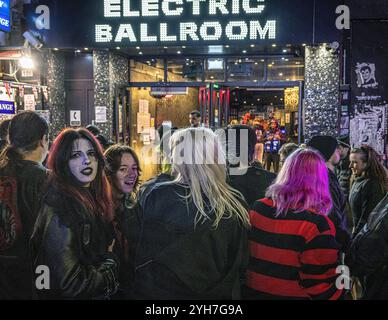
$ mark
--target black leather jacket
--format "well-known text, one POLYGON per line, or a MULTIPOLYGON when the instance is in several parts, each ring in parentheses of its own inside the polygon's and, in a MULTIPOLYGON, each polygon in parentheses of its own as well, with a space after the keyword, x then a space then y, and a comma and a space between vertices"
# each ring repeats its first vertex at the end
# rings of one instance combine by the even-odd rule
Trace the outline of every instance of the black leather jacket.
POLYGON ((51 192, 46 198, 37 220, 31 240, 31 249, 35 269, 39 265, 49 266, 50 274, 50 290, 37 290, 37 295, 42 299, 102 299, 110 297, 117 289, 118 270, 119 262, 115 255, 106 251, 114 238, 114 234, 112 225, 104 222, 100 217, 87 211, 73 199, 56 192, 51 192))
POLYGON ((351 243, 350 254, 347 263, 350 267, 351 275, 359 277, 362 281, 365 290, 364 299, 388 299, 388 210, 388 192, 383 199, 370 214, 367 223, 356 236, 351 243))
POLYGON ((186 202, 184 198, 189 192, 189 188, 175 184, 155 186, 151 192, 147 194, 145 199, 139 199, 139 203, 143 204, 142 210, 143 214, 138 248, 136 256, 136 262, 135 287, 134 294, 137 299, 175 300, 188 299, 240 299, 240 282, 244 275, 249 257, 247 230, 241 226, 235 218, 222 219, 215 230, 212 226, 212 220, 204 223, 198 223, 194 228, 194 220, 198 209, 191 200, 186 202))
POLYGON ((47 178, 47 171, 43 166, 35 162, 24 160, 20 161, 15 173, 10 172, 9 168, 0 169, 0 176, 12 176, 16 178, 17 182, 17 206, 22 225, 22 235, 13 246, 5 251, 0 252, 0 300, 6 299, 29 300, 32 298, 32 274, 30 256, 28 243, 41 205, 42 195, 47 178))

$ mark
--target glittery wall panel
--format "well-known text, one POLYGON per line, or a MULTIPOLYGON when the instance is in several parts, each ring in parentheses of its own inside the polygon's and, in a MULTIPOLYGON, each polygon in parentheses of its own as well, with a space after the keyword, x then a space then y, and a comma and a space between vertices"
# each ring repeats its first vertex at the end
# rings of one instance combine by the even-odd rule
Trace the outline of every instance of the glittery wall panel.
POLYGON ((94 51, 93 54, 94 85, 94 106, 107 106, 107 123, 99 123, 98 126, 103 134, 111 138, 112 136, 112 122, 111 124, 113 105, 113 100, 111 101, 110 91, 109 52, 107 51, 94 51))
MULTIPOLYGON (((128 75, 129 69, 129 63, 128 59, 112 53, 111 52, 109 58, 110 92, 110 99, 111 103, 108 109, 108 117, 109 123, 113 126, 114 102, 116 91, 122 88, 128 84, 129 74, 128 75)), ((111 131, 113 135, 112 128, 111 130, 111 131)))
POLYGON ((128 84, 128 60, 120 56, 104 51, 94 51, 93 55, 94 71, 94 86, 95 90, 94 94, 95 102, 95 106, 107 106, 107 122, 99 124, 98 125, 103 134, 112 139, 113 135, 112 129, 113 123, 113 117, 115 93, 116 89, 119 89, 128 84))
POLYGON ((319 134, 337 136, 338 132, 339 89, 339 57, 326 50, 324 45, 319 47, 306 47, 305 91, 304 111, 305 125, 305 140, 309 140, 315 135, 319 134))
POLYGON ((51 121, 50 125, 51 133, 51 137, 55 138, 62 129, 66 127, 65 116, 65 88, 64 84, 65 66, 65 60, 63 55, 59 53, 53 53, 51 52, 47 54, 47 82, 49 93, 49 102, 48 104, 51 115, 51 121))

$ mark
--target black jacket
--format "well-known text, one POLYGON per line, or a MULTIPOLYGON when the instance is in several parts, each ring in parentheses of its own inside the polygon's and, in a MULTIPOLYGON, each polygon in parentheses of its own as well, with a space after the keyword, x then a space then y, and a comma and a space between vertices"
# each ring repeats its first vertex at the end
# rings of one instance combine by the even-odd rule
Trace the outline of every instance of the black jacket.
POLYGON ((113 226, 103 221, 101 217, 85 210, 82 206, 73 199, 54 190, 50 190, 38 217, 31 241, 31 248, 34 267, 41 265, 48 266, 50 271, 50 290, 37 290, 37 295, 42 299, 104 299, 115 293, 118 283, 118 260, 114 254, 107 252, 107 248, 112 242, 114 238, 113 226))
POLYGON ((241 279, 244 275, 249 256, 247 236, 246 230, 234 219, 222 219, 216 230, 212 226, 213 218, 211 212, 208 212, 212 220, 194 227, 194 222, 197 210, 193 203, 182 198, 188 195, 189 189, 180 185, 172 184, 155 187, 147 196, 142 207, 143 215, 139 245, 136 257, 136 264, 135 297, 141 299, 235 299, 240 297, 240 289, 241 279))
POLYGON ((367 223, 355 237, 352 241, 349 258, 347 262, 350 267, 351 275, 359 277, 362 281, 363 286, 365 290, 363 297, 365 299, 388 299, 388 210, 388 192, 384 198, 370 214, 367 223))
POLYGON ((382 199, 384 195, 377 180, 367 179, 364 177, 359 177, 355 179, 350 192, 349 200, 351 212, 353 217, 354 231, 353 233, 356 234, 361 230, 368 220, 369 215, 376 206, 382 199))
POLYGON ((335 172, 339 182, 340 186, 341 189, 344 195, 346 201, 348 200, 350 189, 350 182, 352 174, 352 172, 350 168, 349 169, 350 162, 348 156, 347 158, 341 161, 339 165, 335 168, 335 172))
POLYGON ((21 161, 17 168, 14 175, 6 168, 0 171, 0 176, 12 176, 16 177, 17 185, 17 210, 21 218, 22 230, 22 237, 16 242, 14 246, 0 253, 0 300, 7 299, 32 299, 32 273, 30 256, 28 244, 41 204, 42 192, 44 191, 47 178, 47 171, 43 166, 38 163, 30 161, 21 161))
POLYGON ((114 251, 120 260, 120 264, 119 281, 120 285, 119 290, 115 298, 120 299, 130 299, 134 298, 132 295, 132 291, 134 283, 135 267, 135 255, 140 231, 141 217, 141 211, 137 202, 129 195, 122 199, 122 200, 115 212, 115 220, 114 222, 117 239, 118 240, 115 246, 115 251, 114 251))
POLYGON ((230 185, 234 188, 241 192, 249 206, 252 206, 255 202, 255 201, 260 199, 265 198, 265 193, 267 188, 273 183, 277 175, 264 169, 255 164, 248 168, 245 174, 238 175, 240 174, 229 175, 230 185))
POLYGON ((333 206, 328 216, 334 224, 336 228, 336 238, 341 247, 341 251, 346 253, 347 252, 351 236, 348 228, 347 215, 346 217, 345 209, 346 203, 345 198, 340 187, 339 182, 334 172, 328 169, 329 177, 329 187, 333 206))

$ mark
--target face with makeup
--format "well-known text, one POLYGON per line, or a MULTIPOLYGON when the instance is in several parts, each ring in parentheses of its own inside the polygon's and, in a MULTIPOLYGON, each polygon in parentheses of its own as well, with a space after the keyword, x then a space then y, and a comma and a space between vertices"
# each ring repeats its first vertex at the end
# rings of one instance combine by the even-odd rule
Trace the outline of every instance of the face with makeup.
POLYGON ((89 187, 91 182, 93 182, 96 177, 98 168, 98 161, 96 157, 96 152, 91 143, 86 139, 82 138, 74 141, 71 156, 69 162, 69 167, 71 172, 78 181, 85 187, 89 187))
POLYGON ((128 153, 124 153, 121 158, 121 163, 120 167, 114 176, 115 180, 115 185, 119 192, 124 194, 128 194, 132 192, 135 186, 138 176, 138 167, 136 162, 132 155, 128 153))

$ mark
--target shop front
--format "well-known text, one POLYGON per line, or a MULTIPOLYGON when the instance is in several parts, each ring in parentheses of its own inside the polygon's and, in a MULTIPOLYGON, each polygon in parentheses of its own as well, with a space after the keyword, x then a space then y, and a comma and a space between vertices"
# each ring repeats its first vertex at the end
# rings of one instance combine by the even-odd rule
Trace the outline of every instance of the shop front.
POLYGON ((43 43, 43 52, 47 77, 43 80, 50 94, 47 107, 51 112, 54 133, 67 125, 97 124, 106 135, 117 141, 129 144, 139 151, 157 140, 157 129, 164 124, 179 128, 189 126, 189 113, 194 110, 200 111, 203 126, 215 129, 239 122, 265 128, 274 120, 284 132, 286 141, 299 142, 317 132, 338 133, 337 122, 339 102, 340 60, 342 33, 336 26, 336 9, 344 1, 334 0, 327 1, 237 0, 212 1, 190 0, 138 0, 89 0, 79 1, 32 0, 25 8, 29 31, 43 43), (320 90, 329 83, 333 85, 329 90, 320 90), (331 104, 323 108, 322 102, 331 104), (337 42, 338 46, 329 46, 337 42))

